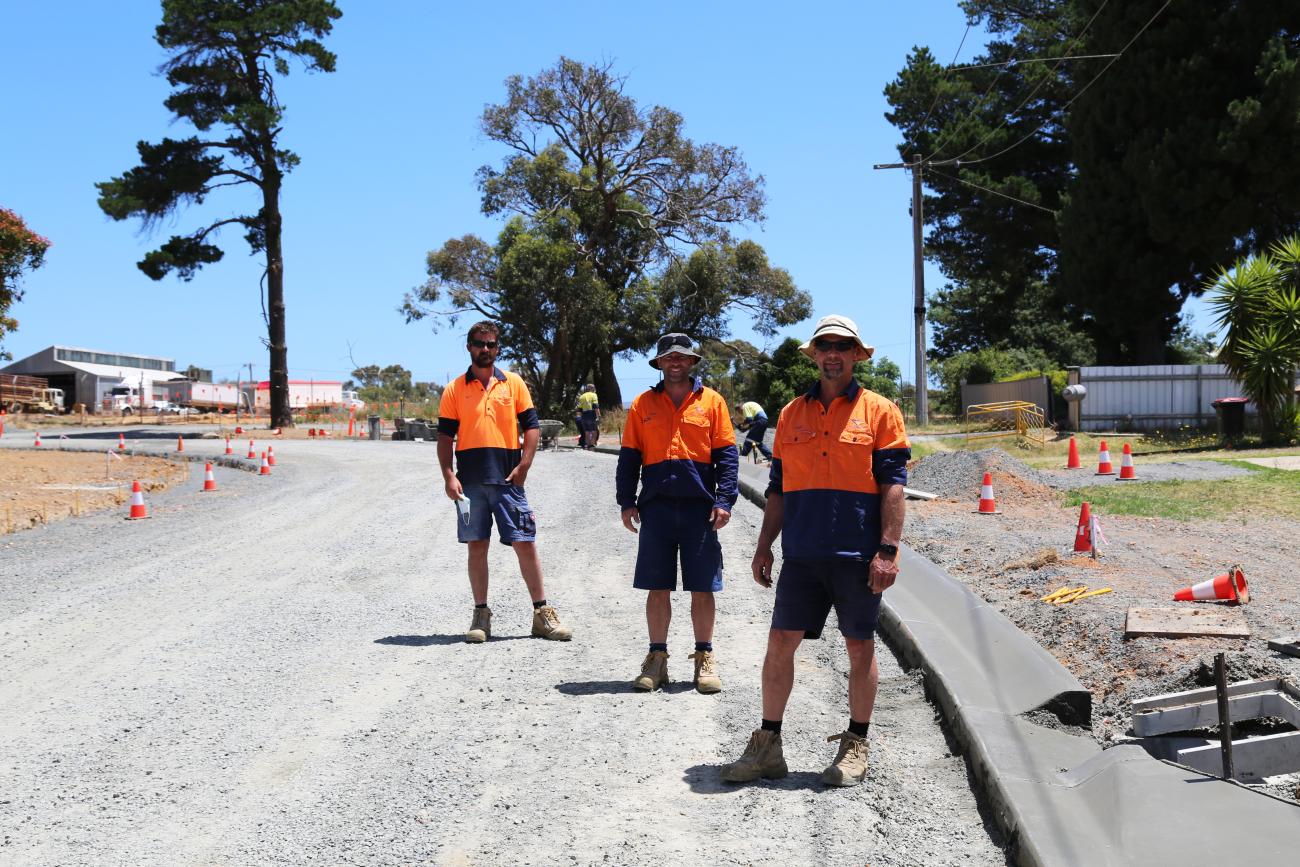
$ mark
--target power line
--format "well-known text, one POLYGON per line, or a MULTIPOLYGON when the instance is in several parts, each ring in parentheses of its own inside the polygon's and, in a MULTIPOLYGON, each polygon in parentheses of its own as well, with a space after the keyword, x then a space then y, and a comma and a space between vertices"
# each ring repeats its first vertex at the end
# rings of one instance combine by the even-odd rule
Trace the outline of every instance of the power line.
POLYGON ((952 70, 960 67, 954 67, 953 65, 960 53, 966 39, 971 29, 972 25, 968 20, 965 31, 960 41, 952 60, 946 68, 944 74, 935 90, 935 93, 930 106, 921 122, 916 128, 920 130, 924 129, 936 106, 941 92, 941 86, 947 79, 952 70))
POLYGON ((937 171, 931 167, 930 174, 946 178, 950 180, 970 186, 988 193, 1008 199, 1019 204, 1040 210, 1054 215, 1059 212, 1043 206, 1020 199, 961 178, 937 171))
POLYGON ((1066 61, 1109 58, 1119 56, 1116 54, 1095 54, 1091 55, 1080 55, 1057 58, 1041 58, 1021 60, 1014 59, 1004 62, 973 65, 965 65, 958 67, 953 67, 954 70, 980 69, 998 67, 1009 67, 1024 64, 1054 62, 1060 63, 1066 61))

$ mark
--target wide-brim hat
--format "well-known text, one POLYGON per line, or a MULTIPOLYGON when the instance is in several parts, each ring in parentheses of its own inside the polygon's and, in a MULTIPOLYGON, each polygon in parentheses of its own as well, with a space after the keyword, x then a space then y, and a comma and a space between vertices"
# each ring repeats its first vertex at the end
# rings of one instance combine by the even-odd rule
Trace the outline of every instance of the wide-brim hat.
POLYGON ((850 318, 839 315, 827 315, 818 321, 812 336, 808 341, 800 346, 800 351, 809 358, 814 358, 813 343, 818 339, 824 337, 838 336, 850 338, 858 345, 855 361, 871 359, 875 348, 865 344, 860 338, 857 325, 850 318))
POLYGON ((659 338, 656 345, 655 356, 648 360, 649 365, 656 370, 660 369, 659 360, 671 354, 680 354, 692 358, 696 363, 702 357, 696 349, 694 341, 687 335, 683 333, 668 333, 659 338))

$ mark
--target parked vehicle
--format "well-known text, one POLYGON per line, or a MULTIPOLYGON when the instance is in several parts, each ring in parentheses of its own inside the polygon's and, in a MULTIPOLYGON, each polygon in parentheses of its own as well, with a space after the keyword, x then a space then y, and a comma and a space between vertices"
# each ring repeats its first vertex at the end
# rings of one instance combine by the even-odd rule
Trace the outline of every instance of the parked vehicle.
POLYGON ((240 393, 236 385, 230 384, 219 384, 186 380, 174 380, 160 385, 166 389, 167 399, 178 407, 191 408, 202 411, 225 412, 233 412, 238 407, 243 410, 248 410, 247 396, 240 393))
POLYGON ((346 410, 355 410, 359 412, 364 409, 366 405, 365 401, 359 399, 358 392, 354 390, 344 390, 342 393, 342 407, 346 410))
POLYGON ((64 394, 62 389, 49 387, 48 380, 44 378, 10 374, 0 374, 0 406, 12 413, 25 411, 32 412, 60 413, 64 412, 64 394))
POLYGON ((103 397, 103 407, 105 411, 116 412, 126 415, 132 415, 138 412, 151 413, 173 413, 173 405, 167 400, 154 394, 142 399, 140 391, 136 387, 123 385, 114 387, 103 397))

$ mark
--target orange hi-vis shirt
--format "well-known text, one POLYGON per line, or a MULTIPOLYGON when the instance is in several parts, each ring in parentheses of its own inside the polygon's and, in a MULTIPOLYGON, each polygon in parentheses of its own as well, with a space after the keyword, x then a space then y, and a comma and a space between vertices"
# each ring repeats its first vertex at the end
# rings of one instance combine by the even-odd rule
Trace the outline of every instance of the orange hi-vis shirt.
POLYGON ((738 496, 738 454, 730 415, 724 398, 697 378, 691 391, 678 407, 666 393, 662 382, 636 397, 627 415, 616 473, 616 496, 620 507, 627 509, 657 497, 702 498, 731 511, 738 496), (638 480, 641 484, 641 494, 637 496, 638 480))
POLYGON ((818 398, 819 384, 784 407, 779 415, 767 494, 783 494, 782 557, 789 559, 871 559, 880 543, 881 519, 880 486, 907 484, 906 464, 911 454, 900 409, 887 399, 853 383, 825 409, 818 398))
POLYGON ((440 399, 438 424, 439 436, 455 436, 456 474, 462 484, 507 484, 506 478, 521 461, 520 435, 522 431, 539 428, 537 413, 526 385, 518 375, 494 367, 486 389, 475 376, 471 366, 464 375, 448 383, 440 399))

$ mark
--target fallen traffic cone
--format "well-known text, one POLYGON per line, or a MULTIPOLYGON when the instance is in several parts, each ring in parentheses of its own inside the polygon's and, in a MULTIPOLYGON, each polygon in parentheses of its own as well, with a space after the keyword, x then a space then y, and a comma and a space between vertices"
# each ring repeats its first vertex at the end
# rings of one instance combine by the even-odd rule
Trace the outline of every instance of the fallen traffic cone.
POLYGON ((261 453, 261 465, 259 475, 264 476, 271 474, 270 466, 267 459, 267 454, 265 451, 261 453))
POLYGON ((201 492, 213 491, 217 490, 217 487, 214 476, 211 462, 205 463, 205 476, 203 486, 201 492))
POLYGON ((269 444, 266 452, 267 462, 269 466, 275 466, 276 463, 273 451, 273 446, 269 444))
POLYGON ((1078 447, 1075 438, 1071 437, 1069 441, 1067 464, 1066 469, 1082 469, 1078 447))
POLYGON ((233 432, 237 435, 242 435, 244 431, 243 430, 242 426, 236 426, 233 432))
POLYGON ((1114 475, 1114 471, 1106 441, 1101 440, 1099 449, 1098 468, 1095 475, 1114 475))
POLYGON ((1240 604, 1249 603, 1249 594, 1246 580, 1240 566, 1235 566, 1230 572, 1177 591, 1174 596, 1175 601, 1225 600, 1240 604))
POLYGON ((177 452, 184 452, 183 440, 182 436, 178 435, 177 444, 177 452))
POLYGON ((997 507, 996 502, 991 483, 991 473, 985 472, 983 478, 981 487, 977 513, 984 514, 1001 514, 1001 512, 997 507))
POLYGON ((38 430, 35 434, 34 447, 41 447, 42 443, 41 442, 41 438, 38 430))
POLYGON ((146 519, 150 517, 146 508, 140 483, 137 479, 133 483, 129 514, 126 520, 131 520, 146 519))
POLYGON ((230 440, 230 436, 227 436, 226 439, 225 455, 232 455, 233 451, 230 440))
POLYGON ((1130 444, 1124 443, 1121 464, 1118 480, 1136 480, 1135 468, 1133 463, 1132 452, 1130 444))
POLYGON ((254 447, 254 443, 253 438, 249 440, 248 452, 246 457, 249 459, 253 459, 257 457, 254 447))
POLYGON ((124 438, 124 434, 119 433, 119 441, 117 447, 119 451, 124 451, 126 448, 126 446, 124 438))
POLYGON ((1091 527, 1091 515, 1089 502, 1084 501, 1082 505, 1076 532, 1073 552, 1092 552, 1091 527))

